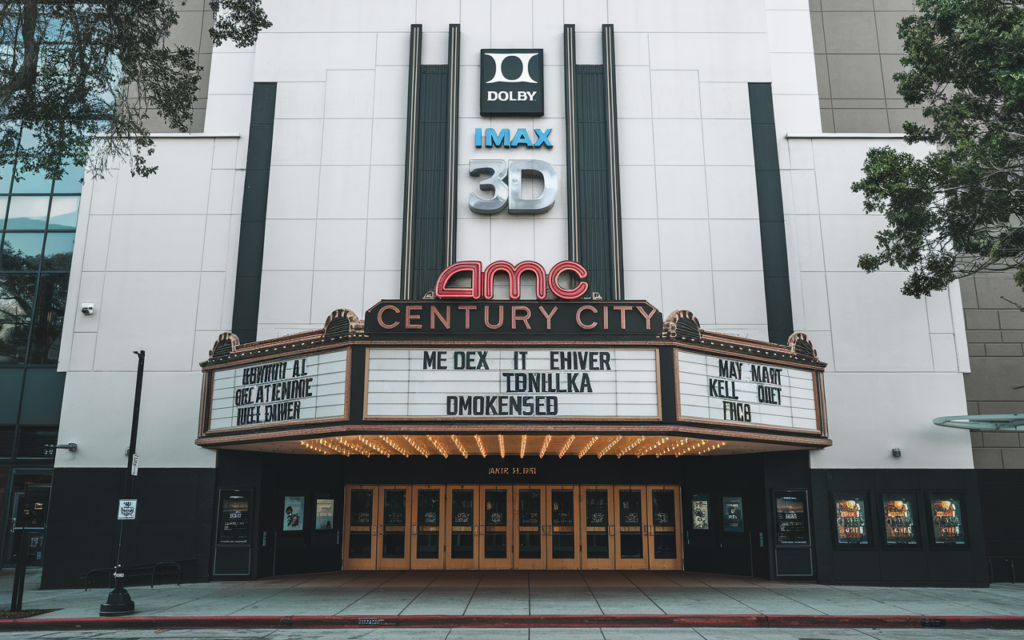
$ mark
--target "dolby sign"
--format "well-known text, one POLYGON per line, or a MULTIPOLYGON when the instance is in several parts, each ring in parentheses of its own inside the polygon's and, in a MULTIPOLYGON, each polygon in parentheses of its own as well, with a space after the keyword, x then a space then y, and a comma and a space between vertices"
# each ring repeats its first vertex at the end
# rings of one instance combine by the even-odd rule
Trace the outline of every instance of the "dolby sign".
POLYGON ((480 116, 518 116, 539 117, 544 115, 543 49, 484 49, 481 53, 480 116))

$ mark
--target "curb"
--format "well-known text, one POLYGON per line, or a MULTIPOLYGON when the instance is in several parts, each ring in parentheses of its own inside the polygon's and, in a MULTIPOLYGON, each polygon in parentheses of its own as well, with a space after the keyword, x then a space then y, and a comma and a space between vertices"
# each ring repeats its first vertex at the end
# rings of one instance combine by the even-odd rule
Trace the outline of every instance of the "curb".
POLYGON ((927 618, 919 616, 855 616, 742 614, 736 615, 493 615, 468 616, 464 615, 380 616, 154 616, 91 618, 27 618, 12 620, 0 620, 0 632, 13 631, 131 629, 181 629, 356 628, 379 627, 433 628, 644 627, 735 627, 758 628, 824 628, 983 629, 1024 630, 1024 616, 952 616, 940 618, 927 618))

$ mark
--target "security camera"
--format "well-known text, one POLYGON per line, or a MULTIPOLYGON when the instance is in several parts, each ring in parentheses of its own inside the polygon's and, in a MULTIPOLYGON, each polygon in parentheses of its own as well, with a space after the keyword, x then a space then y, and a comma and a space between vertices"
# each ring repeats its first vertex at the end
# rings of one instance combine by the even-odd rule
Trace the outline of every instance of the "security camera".
POLYGON ((85 315, 91 315, 94 313, 94 309, 95 305, 92 303, 83 303, 81 306, 81 312, 85 315))

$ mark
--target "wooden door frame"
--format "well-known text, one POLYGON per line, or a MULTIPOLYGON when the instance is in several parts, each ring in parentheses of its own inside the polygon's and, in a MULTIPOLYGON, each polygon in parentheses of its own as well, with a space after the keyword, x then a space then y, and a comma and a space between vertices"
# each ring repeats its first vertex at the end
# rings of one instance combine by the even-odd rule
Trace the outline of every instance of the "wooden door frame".
POLYGON ((410 525, 410 568, 414 570, 439 570, 444 569, 445 563, 445 523, 447 514, 446 505, 446 485, 410 485, 412 500, 411 510, 412 518, 410 525), (435 560, 431 558, 421 559, 416 558, 416 549, 415 538, 418 534, 418 494, 419 490, 439 490, 439 508, 437 529, 438 537, 438 556, 435 560))
POLYGON ((443 544, 445 563, 445 570, 477 570, 479 566, 482 538, 479 534, 479 528, 477 524, 483 519, 480 515, 481 508, 480 489, 479 485, 450 484, 446 486, 446 502, 448 506, 444 528, 445 532, 443 544), (456 559, 451 557, 451 536, 454 531, 454 526, 451 521, 451 513, 453 509, 452 492, 456 490, 472 490, 474 494, 473 513, 468 527, 472 538, 473 557, 469 559, 456 559))
POLYGON ((545 485, 534 485, 519 485, 513 486, 513 540, 512 544, 513 552, 513 568, 517 570, 543 570, 547 568, 546 562, 548 554, 548 540, 543 534, 543 528, 545 521, 545 514, 547 510, 545 485), (540 540, 541 551, 539 559, 521 559, 518 554, 519 550, 519 530, 520 526, 519 513, 519 493, 523 490, 539 490, 541 499, 541 511, 540 522, 537 528, 540 540))
POLYGON ((610 570, 614 568, 615 555, 615 523, 613 517, 613 508, 615 499, 614 492, 614 485, 579 485, 579 517, 581 538, 580 542, 581 548, 580 555, 581 569, 586 570, 610 570), (587 490, 606 490, 608 494, 608 520, 607 527, 609 550, 608 558, 604 559, 599 558, 591 559, 587 558, 586 538, 589 528, 586 517, 586 494, 587 490))
POLYGON ((681 505, 681 487, 674 485, 648 485, 646 489, 648 511, 646 516, 650 522, 645 524, 645 536, 647 540, 647 548, 649 560, 649 566, 651 570, 683 570, 683 564, 681 505), (671 490, 674 495, 675 530, 676 536, 676 559, 657 559, 654 555, 654 535, 657 526, 653 521, 653 491, 671 490))
POLYGON ((371 514, 371 521, 368 529, 371 535, 371 550, 369 558, 349 558, 351 528, 351 507, 352 503, 351 494, 352 490, 360 490, 367 489, 373 491, 372 509, 377 510, 377 497, 379 493, 379 485, 346 485, 344 491, 343 541, 342 556, 342 570, 376 570, 377 549, 378 545, 377 531, 374 514, 371 514))
POLYGON ((613 489, 614 503, 614 522, 617 526, 617 533, 613 552, 614 566, 615 570, 649 570, 649 555, 645 538, 643 524, 646 519, 649 509, 646 486, 642 485, 614 485, 613 489), (641 513, 640 522, 636 528, 637 532, 627 531, 626 533, 639 533, 641 537, 641 546, 643 557, 638 559, 631 558, 627 559, 621 558, 621 542, 623 538, 623 528, 620 523, 619 502, 619 493, 623 490, 638 490, 641 497, 641 513))
POLYGON ((513 497, 513 487, 509 485, 480 485, 479 490, 481 505, 479 512, 480 517, 479 526, 479 570, 511 570, 513 565, 512 523, 513 513, 512 505, 513 497), (506 535, 506 558, 485 558, 485 542, 487 527, 491 525, 486 522, 486 493, 488 491, 506 491, 505 531, 506 535))
POLYGON ((410 485, 379 485, 377 499, 377 517, 378 523, 377 532, 377 560, 376 569, 381 570, 408 570, 410 566, 411 534, 410 535, 411 524, 410 485), (402 558, 383 558, 383 536, 386 531, 386 526, 383 521, 384 513, 384 499, 385 491, 404 490, 406 498, 405 502, 404 549, 402 558))
POLYGON ((578 516, 578 509, 580 501, 580 485, 562 485, 554 484, 545 486, 546 511, 548 547, 547 552, 547 570, 580 570, 581 556, 580 520, 578 516), (554 528, 552 511, 553 505, 552 492, 571 490, 573 502, 572 514, 573 520, 572 530, 573 534, 573 558, 556 559, 552 558, 554 528))

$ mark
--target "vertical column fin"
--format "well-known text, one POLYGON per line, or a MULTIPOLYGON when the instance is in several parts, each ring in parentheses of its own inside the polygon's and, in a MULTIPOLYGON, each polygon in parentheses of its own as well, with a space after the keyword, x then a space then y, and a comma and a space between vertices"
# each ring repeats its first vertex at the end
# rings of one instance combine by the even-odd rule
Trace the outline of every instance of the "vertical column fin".
POLYGON ((410 37, 409 78, 407 117, 407 126, 403 212, 402 267, 400 285, 400 298, 405 299, 412 299, 413 268, 414 264, 413 253, 415 214, 416 174, 420 90, 420 71, 422 55, 422 25, 416 24, 411 26, 410 37))
POLYGON ((610 292, 612 300, 621 300, 625 298, 624 287, 621 211, 621 202, 617 116, 616 87, 616 65, 614 43, 614 26, 606 23, 602 29, 602 38, 605 84, 605 94, 607 131, 609 184, 609 211, 612 291, 610 292))
POLYGON ((458 141, 460 60, 460 25, 452 23, 449 27, 448 52, 448 110, 446 164, 445 209, 446 222, 445 261, 448 266, 456 262, 457 222, 458 141))
POLYGON ((577 127, 578 119, 576 108, 576 40, 575 25, 566 24, 564 28, 565 133, 566 143, 566 187, 565 191, 568 229, 568 260, 580 262, 580 241, 579 204, 579 180, 577 127))

